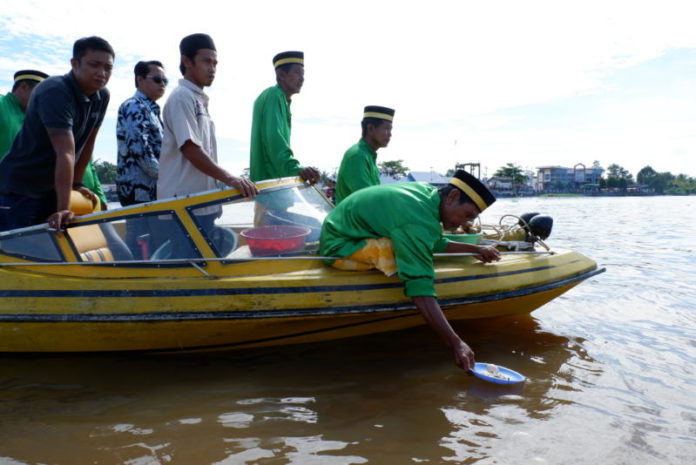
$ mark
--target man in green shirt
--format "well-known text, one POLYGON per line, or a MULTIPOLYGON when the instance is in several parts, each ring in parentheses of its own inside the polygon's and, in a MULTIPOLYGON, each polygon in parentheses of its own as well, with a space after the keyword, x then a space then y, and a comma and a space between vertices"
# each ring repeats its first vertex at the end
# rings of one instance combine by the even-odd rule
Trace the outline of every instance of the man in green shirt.
POLYGON ((47 74, 36 70, 19 70, 14 75, 14 82, 12 90, 4 96, 0 96, 0 161, 5 156, 21 127, 24 120, 25 113, 32 91, 36 85, 49 76, 47 74))
MULTIPOLYGON (((433 260, 433 253, 450 252, 476 253, 481 261, 488 262, 500 259, 500 253, 493 247, 447 241, 443 236, 442 229, 454 229, 471 221, 495 201, 495 197, 478 179, 463 170, 458 170, 448 185, 438 189, 431 185, 423 183, 398 183, 364 188, 345 199, 326 217, 321 232, 320 253, 325 256, 345 257, 347 260, 336 260, 332 266, 344 269, 357 269, 344 266, 344 262, 361 261, 369 267, 375 263, 365 259, 364 249, 389 248, 395 262, 395 270, 404 282, 406 295, 410 297, 427 322, 453 352, 457 365, 468 371, 474 368, 474 354, 468 345, 459 338, 447 321, 436 299, 434 284, 435 276, 433 260)), ((391 271, 375 265, 389 276, 391 271)))
POLYGON ((277 84, 263 91, 254 103, 250 149, 250 177, 253 182, 291 176, 299 176, 312 183, 319 181, 319 171, 314 167, 302 167, 294 155, 290 146, 291 126, 291 114, 290 107, 292 95, 299 93, 304 81, 304 53, 296 51, 288 51, 276 55, 273 60, 276 74, 277 84))
POLYGON ((389 108, 378 106, 365 106, 362 123, 362 139, 345 152, 338 173, 335 191, 336 195, 336 204, 338 204, 350 194, 362 188, 380 184, 380 175, 376 160, 378 149, 387 146, 391 137, 392 123, 395 111, 389 108))

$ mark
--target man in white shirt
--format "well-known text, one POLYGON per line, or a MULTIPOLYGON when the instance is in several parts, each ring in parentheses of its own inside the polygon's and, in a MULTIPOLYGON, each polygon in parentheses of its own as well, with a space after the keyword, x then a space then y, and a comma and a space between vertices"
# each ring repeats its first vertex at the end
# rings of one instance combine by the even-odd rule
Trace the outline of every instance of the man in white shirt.
MULTIPOLYGON (((202 90, 212 84, 218 62, 216 48, 211 37, 200 33, 184 37, 179 46, 181 55, 180 70, 183 76, 170 96, 163 109, 164 130, 157 187, 157 198, 162 199, 215 189, 218 187, 216 181, 238 189, 244 197, 254 197, 258 192, 255 184, 246 179, 232 175, 218 164, 214 124, 208 112, 209 97, 202 90)), ((209 238, 213 235, 216 219, 221 215, 221 209, 218 205, 197 210, 195 221, 209 238)), ((172 236, 172 251, 169 258, 188 258, 192 256, 190 241, 172 236)))
POLYGON ((254 197, 258 191, 255 185, 249 180, 232 175, 218 164, 214 124, 208 112, 209 97, 203 91, 204 87, 210 86, 214 80, 217 63, 217 55, 215 46, 211 37, 205 34, 193 34, 182 39, 180 46, 181 58, 180 69, 183 76, 165 104, 163 112, 164 126, 164 134, 160 159, 160 169, 157 187, 157 197, 160 199, 200 192, 217 188, 216 180, 240 190, 241 194, 246 197, 254 197))

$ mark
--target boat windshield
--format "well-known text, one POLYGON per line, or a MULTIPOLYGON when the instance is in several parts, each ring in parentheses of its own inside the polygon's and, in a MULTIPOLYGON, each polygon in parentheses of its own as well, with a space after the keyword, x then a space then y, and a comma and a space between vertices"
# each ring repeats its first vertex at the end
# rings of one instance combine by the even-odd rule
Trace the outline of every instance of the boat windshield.
MULTIPOLYGON (((200 195, 201 202, 186 207, 185 211, 163 209, 156 204, 134 211, 125 208, 122 215, 110 215, 106 218, 95 217, 86 221, 73 224, 66 229, 65 236, 78 262, 118 262, 178 260, 199 260, 210 256, 210 252, 201 239, 206 242, 216 258, 236 260, 260 255, 271 256, 313 253, 317 251, 322 222, 332 208, 331 204, 315 187, 294 183, 287 183, 264 189, 254 200, 222 191, 214 195, 200 195), (192 219, 196 229, 190 227, 192 219)), ((0 253, 34 261, 65 261, 53 231, 37 227, 30 230, 0 235, 0 253)))
POLYGON ((318 249, 319 237, 323 220, 333 207, 313 186, 295 185, 266 189, 253 199, 237 198, 226 202, 192 207, 189 212, 218 258, 243 258, 255 255, 282 255, 296 253, 315 253, 318 249))
POLYGON ((24 260, 47 261, 61 261, 63 258, 56 243, 54 233, 47 230, 26 230, 15 234, 3 235, 0 239, 0 253, 20 258, 24 260))

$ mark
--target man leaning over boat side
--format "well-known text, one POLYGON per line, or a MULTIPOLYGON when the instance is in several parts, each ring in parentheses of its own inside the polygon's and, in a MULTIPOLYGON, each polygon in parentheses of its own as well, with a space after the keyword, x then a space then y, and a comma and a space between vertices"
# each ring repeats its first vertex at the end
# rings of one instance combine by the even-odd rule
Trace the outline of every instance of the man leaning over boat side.
POLYGON ((365 106, 363 114, 363 118, 361 122, 362 136, 359 142, 347 150, 344 155, 338 171, 335 192, 335 203, 338 204, 352 193, 363 188, 380 184, 380 175, 376 160, 377 156, 377 150, 387 146, 391 138, 392 123, 395 111, 389 108, 380 106, 365 106))
MULTIPOLYGON (((157 198, 161 199, 184 195, 218 188, 216 180, 238 189, 244 197, 254 197, 258 191, 253 183, 241 177, 234 176, 219 165, 214 124, 208 111, 209 96, 203 91, 213 83, 218 62, 215 44, 209 35, 199 33, 187 36, 182 39, 179 47, 181 56, 180 69, 183 76, 169 97, 163 109, 164 130, 157 187, 157 198)), ((207 227, 212 227, 216 215, 201 219, 207 227)))
POLYGON ((277 54, 273 59, 277 84, 264 90, 256 99, 253 107, 252 126, 250 146, 250 178, 254 182, 291 176, 299 176, 313 184, 319 180, 319 171, 312 167, 302 167, 294 155, 290 145, 292 115, 290 109, 292 96, 300 92, 304 81, 304 53, 299 51, 288 51, 277 54))
POLYGON ((325 219, 320 237, 320 252, 322 256, 343 257, 331 263, 336 268, 350 270, 377 269, 390 276, 396 273, 404 281, 405 295, 410 297, 428 324, 452 351, 457 365, 468 371, 473 369, 475 361, 473 351, 455 332, 445 317, 437 300, 434 285, 435 276, 433 253, 452 252, 478 253, 478 259, 484 262, 498 261, 501 254, 493 247, 453 242, 443 238, 443 229, 454 229, 471 221, 495 201, 495 197, 478 179, 463 170, 458 170, 447 186, 439 188, 423 183, 399 183, 368 187, 352 194, 338 205, 325 219))
POLYGON ((53 76, 46 79, 34 90, 23 124, 10 150, 0 164, 0 230, 14 229, 44 222, 48 218, 49 227, 60 229, 72 221, 74 215, 70 210, 70 190, 76 190, 96 202, 96 195, 82 184, 85 170, 91 158, 96 138, 107 108, 110 94, 106 87, 112 72, 115 54, 110 44, 100 37, 93 36, 79 39, 74 43, 70 72, 62 76, 53 76))

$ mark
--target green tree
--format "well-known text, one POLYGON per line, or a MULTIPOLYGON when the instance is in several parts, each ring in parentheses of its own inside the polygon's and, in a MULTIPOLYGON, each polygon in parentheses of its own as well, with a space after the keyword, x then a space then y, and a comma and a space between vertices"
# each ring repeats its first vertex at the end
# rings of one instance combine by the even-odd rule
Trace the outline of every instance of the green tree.
POLYGON ((528 176, 524 173, 521 167, 512 163, 507 163, 506 165, 498 169, 494 174, 494 176, 505 177, 511 178, 514 184, 524 184, 527 180, 528 176))
POLYGON ((647 185, 654 190, 655 193, 662 194, 672 185, 675 178, 670 172, 657 173, 653 168, 648 165, 640 170, 636 177, 638 183, 647 185))
POLYGON ((610 164, 607 169, 607 186, 613 188, 617 188, 622 190, 626 190, 627 186, 633 183, 633 176, 624 168, 617 164, 610 164))
POLYGON ((392 176, 401 175, 407 175, 409 171, 408 167, 403 166, 403 160, 393 160, 391 161, 385 161, 378 164, 380 174, 392 176))
POLYGON ((117 175, 117 169, 116 165, 107 161, 97 159, 92 161, 97 175, 99 179, 102 184, 115 184, 117 175))
POLYGON ((688 176, 684 174, 680 174, 672 180, 670 190, 674 189, 675 193, 684 194, 696 194, 696 179, 688 176))
POLYGON ((636 179, 639 184, 643 184, 648 185, 652 187, 653 184, 658 175, 658 174, 651 166, 647 165, 638 172, 636 176, 636 179))

